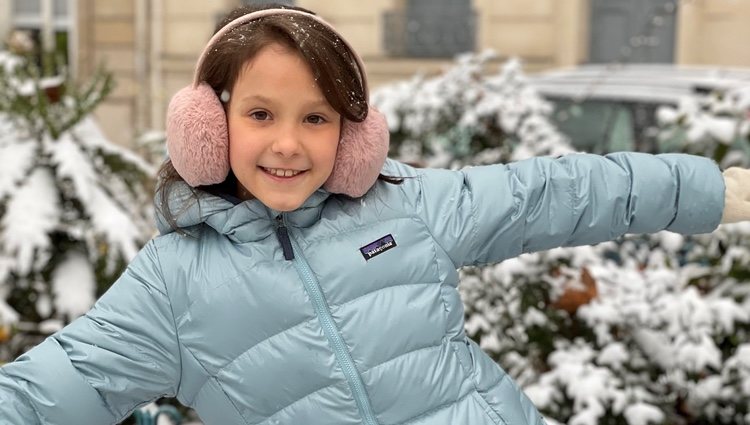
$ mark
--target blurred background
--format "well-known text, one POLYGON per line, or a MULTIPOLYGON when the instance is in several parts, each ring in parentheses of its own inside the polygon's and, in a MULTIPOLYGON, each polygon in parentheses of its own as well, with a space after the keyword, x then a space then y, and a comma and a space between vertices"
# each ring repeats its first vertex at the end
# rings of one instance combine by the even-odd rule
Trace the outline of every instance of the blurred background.
MULTIPOLYGON (((339 29, 363 57, 374 87, 419 73, 438 73, 459 53, 491 49, 498 53, 497 61, 512 57, 520 58, 527 73, 590 64, 628 63, 711 66, 725 68, 750 67, 750 49, 746 49, 746 40, 750 39, 750 2, 743 0, 378 0, 361 3, 343 0, 300 0, 285 2, 315 11, 339 29)), ((14 29, 30 30, 38 43, 46 37, 66 56, 72 72, 77 78, 87 78, 103 62, 117 80, 117 88, 96 111, 97 120, 109 138, 120 145, 132 145, 137 137, 153 129, 163 129, 166 106, 173 93, 189 83, 198 54, 209 37, 215 24, 226 11, 239 4, 265 3, 251 0, 137 0, 127 1, 85 0, 1 0, 0 5, 0 35, 6 36, 14 29)))
MULTIPOLYGON (((391 134, 391 156, 419 165, 453 168, 580 151, 604 154, 621 150, 692 153, 712 158, 722 166, 750 166, 750 0, 299 0, 280 3, 312 9, 336 27, 363 57, 372 86, 371 102, 387 116, 391 134)), ((229 0, 0 0, 0 233, 0 364, 10 361, 85 312, 111 284, 146 241, 156 235, 151 200, 157 168, 165 157, 164 132, 166 106, 174 93, 191 82, 196 59, 220 19, 235 6, 265 2, 229 0)), ((643 236, 629 235, 610 243, 529 254, 493 266, 463 269, 461 289, 466 309, 467 333, 521 384, 551 424, 750 424, 750 225, 724 225, 710 235, 682 236, 666 232, 643 236)), ((123 423, 200 423, 195 414, 170 398, 139 409, 123 423)))

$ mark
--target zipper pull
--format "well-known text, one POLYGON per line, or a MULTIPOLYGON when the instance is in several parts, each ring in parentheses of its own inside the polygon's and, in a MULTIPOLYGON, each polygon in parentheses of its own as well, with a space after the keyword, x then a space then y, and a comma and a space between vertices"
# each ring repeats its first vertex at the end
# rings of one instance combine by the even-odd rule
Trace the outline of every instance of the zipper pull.
POLYGON ((277 237, 282 247, 283 252, 285 260, 290 261, 294 259, 294 255, 292 245, 289 237, 288 230, 284 224, 282 220, 282 216, 280 215, 276 218, 278 223, 277 232, 276 230, 277 237))

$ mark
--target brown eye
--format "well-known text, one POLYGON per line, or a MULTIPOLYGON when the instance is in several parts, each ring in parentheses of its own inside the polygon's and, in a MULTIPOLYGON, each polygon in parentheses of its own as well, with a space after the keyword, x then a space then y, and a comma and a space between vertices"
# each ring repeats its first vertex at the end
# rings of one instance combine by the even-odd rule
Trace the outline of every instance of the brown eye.
POLYGON ((327 121, 322 116, 318 115, 311 115, 306 118, 306 122, 313 124, 322 124, 327 121))
POLYGON ((250 114, 250 116, 256 120, 260 121, 264 121, 269 119, 270 118, 269 114, 265 111, 255 111, 250 114))

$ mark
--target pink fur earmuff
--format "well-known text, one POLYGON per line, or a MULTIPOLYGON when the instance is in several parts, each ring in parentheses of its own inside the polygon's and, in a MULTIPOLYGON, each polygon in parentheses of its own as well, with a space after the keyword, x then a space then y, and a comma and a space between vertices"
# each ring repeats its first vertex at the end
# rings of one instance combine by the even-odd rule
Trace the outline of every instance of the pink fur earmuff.
MULTIPOLYGON (((167 115, 167 147, 170 158, 175 169, 188 184, 193 187, 220 183, 225 180, 230 169, 227 121, 223 107, 213 88, 199 80, 199 71, 210 48, 228 31, 244 23, 270 15, 301 15, 316 20, 337 34, 331 25, 315 15, 291 9, 268 9, 247 14, 227 24, 212 37, 204 49, 197 63, 193 84, 178 91, 173 97, 169 105, 167 115)), ((384 116, 370 106, 366 119, 359 123, 345 120, 343 125, 333 170, 323 187, 330 192, 356 197, 364 195, 374 184, 387 157, 389 141, 388 127, 384 116)), ((339 35, 356 60, 365 94, 369 96, 364 66, 361 59, 350 45, 339 35)))

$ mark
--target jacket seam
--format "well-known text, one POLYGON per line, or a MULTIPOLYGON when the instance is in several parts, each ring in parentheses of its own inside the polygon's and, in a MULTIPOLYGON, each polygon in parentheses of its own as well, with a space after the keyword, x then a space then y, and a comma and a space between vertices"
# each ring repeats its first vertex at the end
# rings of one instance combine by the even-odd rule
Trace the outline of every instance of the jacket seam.
POLYGON ((238 416, 248 425, 248 421, 237 406, 234 401, 226 392, 223 386, 219 380, 216 376, 211 376, 205 381, 207 382, 212 379, 215 380, 217 386, 221 391, 224 396, 229 402, 235 410, 238 416))
MULTIPOLYGON (((13 391, 18 394, 25 399, 26 402, 30 407, 36 416, 37 424, 40 425, 46 422, 46 418, 37 408, 35 404, 24 389, 17 389, 13 391)), ((10 381, 15 381, 15 379, 11 377, 0 367, 0 374, 6 376, 10 381)), ((28 382, 27 379, 23 381, 28 382)))
POLYGON ((420 347, 397 355, 372 366, 366 369, 361 372, 363 374, 374 370, 391 362, 399 359, 403 357, 417 352, 435 348, 443 345, 442 340, 440 343, 427 346, 420 347))
MULTIPOLYGON (((245 273, 250 270, 264 264, 273 262, 270 260, 264 260, 242 268, 238 270, 236 274, 223 280, 219 283, 211 287, 214 289, 220 288, 220 287, 233 284, 245 277, 245 273)), ((182 318, 199 299, 192 299, 189 303, 185 308, 185 312, 181 314, 178 318, 182 318)), ((232 242, 233 246, 237 243, 232 242)), ((175 320, 175 326, 176 324, 176 318, 175 320)))
POLYGON ((425 417, 431 415, 451 406, 456 405, 460 403, 469 397, 472 393, 476 392, 474 389, 473 391, 469 391, 458 399, 443 403, 428 410, 417 415, 407 419, 404 421, 397 423, 397 425, 407 425, 425 417))
POLYGON ((195 361, 203 370, 205 374, 206 378, 204 381, 196 391, 191 400, 189 404, 190 405, 194 404, 195 399, 201 392, 209 381, 213 378, 216 382, 217 386, 227 400, 230 404, 235 410, 236 414, 242 419, 245 424, 249 424, 247 420, 234 402, 229 396, 224 389, 221 383, 215 375, 209 373, 203 364, 194 354, 190 349, 186 348, 186 351, 192 356, 195 361))
POLYGON ((476 390, 470 393, 475 399, 479 397, 479 400, 476 400, 480 405, 485 414, 490 420, 498 425, 508 425, 509 423, 500 413, 500 412, 493 408, 485 398, 480 394, 478 390, 476 390), (491 415, 492 414, 496 415, 500 422, 491 415))
MULTIPOLYGON (((580 199, 576 189, 576 179, 571 177, 568 190, 571 200, 572 216, 577 217, 571 233, 565 241, 565 245, 570 245, 579 229, 582 219, 583 221, 584 215, 580 209, 580 199)), ((572 162, 566 162, 565 164, 568 172, 572 174, 572 162)))
MULTIPOLYGON (((475 390, 476 394, 486 403, 488 408, 492 410, 505 424, 509 424, 505 417, 496 409, 492 406, 482 394, 476 382, 472 377, 471 381, 475 390)), ((492 388, 499 386, 505 380, 510 378, 507 372, 503 371, 503 375, 495 382, 491 384, 484 390, 485 392, 492 388)), ((476 377, 476 374, 471 375, 476 377)), ((525 417, 525 411, 524 414, 525 417)))
MULTIPOLYGON (((486 389, 480 390, 478 383, 475 379, 476 375, 476 371, 472 365, 469 373, 466 373, 466 380, 468 380, 473 390, 478 396, 482 398, 489 408, 506 424, 509 422, 482 396, 481 391, 486 391, 501 384, 506 378, 510 378, 507 372, 503 371, 502 375, 499 379, 492 383, 488 385, 486 389)), ((457 347, 451 346, 454 355, 460 363, 458 364, 463 364, 459 355, 458 356, 457 347)))
MULTIPOLYGON (((453 263, 456 268, 462 266, 456 262, 448 253, 450 252, 445 248, 435 236, 432 230, 423 217, 419 213, 415 213, 414 217, 422 223, 430 236, 431 240, 445 253, 446 253, 453 263)), ((423 201, 424 189, 423 174, 419 174, 417 177, 420 187, 418 199, 419 200, 419 204, 423 204, 422 199, 423 201)), ((420 209, 414 206, 414 211, 418 211, 420 209)))
POLYGON ((371 295, 384 290, 407 286, 415 286, 422 285, 426 286, 433 285, 438 285, 442 282, 424 282, 402 283, 392 285, 374 289, 350 299, 337 304, 330 304, 331 309, 336 308, 340 308, 348 305, 360 299, 371 295))
MULTIPOLYGON (((527 233, 528 223, 527 216, 521 217, 522 201, 512 193, 512 195, 514 206, 512 217, 517 217, 522 226, 521 235, 521 248, 519 252, 514 255, 519 255, 528 251, 528 237, 527 233)), ((519 184, 523 183, 519 177, 517 171, 512 168, 507 168, 511 176, 511 191, 513 192, 512 182, 514 178, 519 184)), ((526 197, 528 197, 528 193, 526 191, 526 197)))
MULTIPOLYGON (((136 403, 127 409, 125 415, 123 416, 123 420, 128 417, 140 406, 149 404, 165 396, 169 396, 169 394, 161 394, 153 397, 146 401, 140 401, 136 403)), ((111 425, 115 425, 120 423, 120 421, 116 421, 111 425)), ((112 416, 117 417, 117 414, 112 416)))
MULTIPOLYGON (((478 235, 479 233, 479 229, 478 216, 476 208, 477 208, 474 197, 473 191, 469 188, 467 184, 467 180, 468 176, 465 172, 461 171, 460 173, 462 176, 462 192, 465 187, 469 195, 470 215, 472 222, 472 238, 471 243, 472 251, 476 251, 475 245, 479 239, 478 235)), ((465 259, 463 259, 462 263, 465 263, 465 259)))
POLYGON ((276 411, 269 415, 264 419, 260 422, 252 424, 254 425, 261 425, 268 421, 281 412, 287 409, 301 401, 310 397, 313 395, 338 384, 338 382, 334 382, 321 387, 316 389, 312 391, 295 400, 276 411))
POLYGON ((169 307, 177 345, 180 375, 175 391, 175 396, 177 396, 180 392, 183 376, 182 344, 180 338, 177 326, 172 302, 166 283, 164 279, 164 275, 159 253, 158 248, 153 241, 152 244, 156 258, 156 262, 161 278, 168 304, 169 307))
POLYGON ((316 318, 312 317, 301 322, 297 323, 261 340, 239 353, 232 359, 223 365, 217 368, 215 374, 217 375, 221 373, 226 369, 232 365, 242 357, 255 348, 271 339, 284 333, 297 327, 316 320, 316 318))
MULTIPOLYGON (((364 224, 345 229, 340 229, 337 235, 343 235, 341 234, 355 232, 361 229, 372 229, 372 223, 368 224, 364 224)), ((331 235, 323 235, 318 237, 310 238, 305 238, 304 240, 307 246, 318 242, 324 240, 331 239, 331 235)), ((400 216, 390 217, 383 220, 379 220, 377 224, 381 224, 393 221, 412 218, 412 215, 407 214, 400 216)))
MULTIPOLYGON (((494 382, 488 385, 486 389, 483 391, 486 391, 494 387, 496 387, 500 385, 503 381, 509 378, 509 376, 507 372, 503 372, 503 375, 498 379, 494 382)), ((477 391, 480 391, 478 387, 477 386, 477 391)))
MULTIPOLYGON (((667 228, 672 226, 677 220, 680 215, 681 208, 680 204, 681 200, 682 184, 682 180, 681 173, 678 166, 673 167, 675 170, 672 174, 674 175, 676 183, 675 192, 675 213, 673 218, 672 218, 667 226, 667 228)), ((630 192, 628 205, 630 208, 630 203, 632 196, 633 176, 631 176, 630 181, 630 192)))
MULTIPOLYGON (((113 417, 117 418, 119 415, 115 413, 106 399, 97 388, 91 385, 82 373, 71 363, 72 367, 85 383, 95 391, 99 396, 102 402, 105 407, 113 417)), ((160 369, 158 364, 150 360, 147 353, 138 345, 133 345, 134 350, 139 354, 141 359, 155 369, 160 369)), ((120 340, 124 340, 122 333, 113 328, 109 328, 108 330, 117 336, 120 340)), ((100 326, 100 321, 91 317, 88 312, 83 316, 100 326)), ((57 344, 65 351, 60 341, 54 336, 52 336, 57 344)), ((135 406, 129 408, 125 411, 132 411, 142 402, 138 402, 135 406)), ((143 280, 134 275, 139 282, 143 280)), ((162 292, 157 290, 160 294, 164 295, 162 292)))

